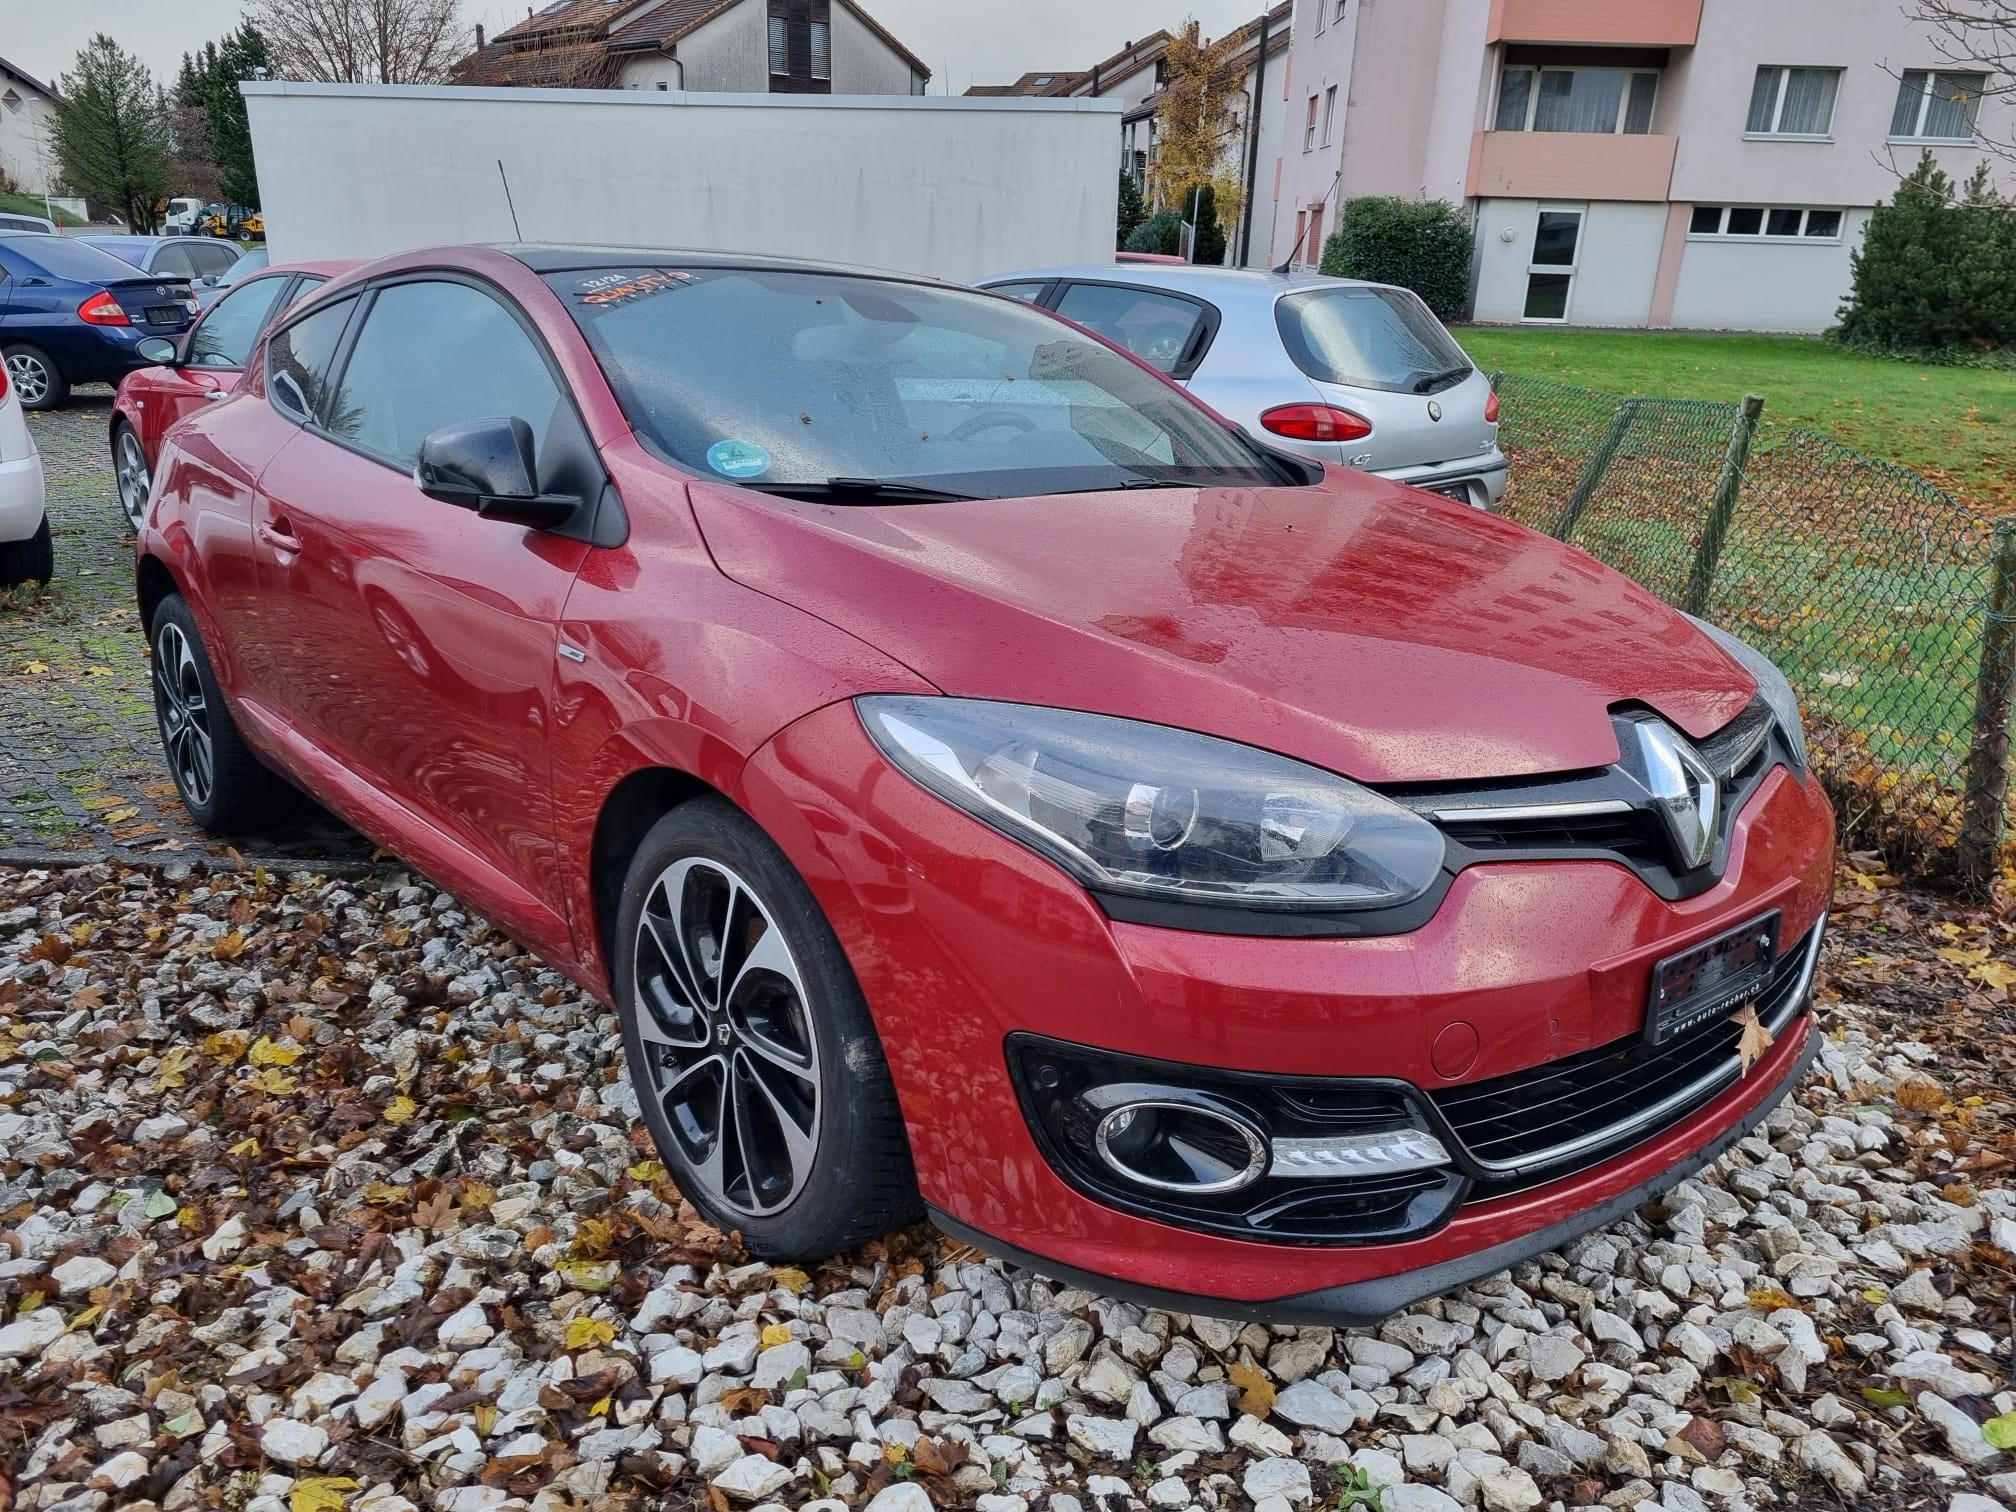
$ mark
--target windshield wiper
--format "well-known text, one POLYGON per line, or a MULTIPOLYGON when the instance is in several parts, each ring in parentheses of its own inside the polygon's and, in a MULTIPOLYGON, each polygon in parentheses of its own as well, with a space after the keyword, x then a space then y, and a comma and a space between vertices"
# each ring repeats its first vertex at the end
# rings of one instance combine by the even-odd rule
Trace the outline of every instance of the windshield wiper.
POLYGON ((785 497, 863 499, 885 498, 924 502, 970 501, 983 496, 901 481, 858 477, 834 477, 821 481, 760 483, 751 485, 763 491, 785 497))
POLYGON ((1426 394, 1457 380, 1467 377, 1472 370, 1471 366, 1454 367, 1437 373, 1425 375, 1414 383, 1412 391, 1417 394, 1426 394))

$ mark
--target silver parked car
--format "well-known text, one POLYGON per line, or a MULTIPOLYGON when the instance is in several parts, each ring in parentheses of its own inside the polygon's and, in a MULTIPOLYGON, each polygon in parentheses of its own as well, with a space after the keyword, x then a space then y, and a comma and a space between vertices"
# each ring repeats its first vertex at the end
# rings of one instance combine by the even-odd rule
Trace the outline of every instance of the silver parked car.
POLYGON ((1084 326, 1168 374, 1221 414, 1272 444, 1307 457, 1374 472, 1489 509, 1503 494, 1508 463, 1497 442, 1498 401, 1490 385, 1420 298, 1404 288, 1303 274, 1172 265, 1130 264, 1034 270, 988 279, 981 287, 1039 305, 1084 326))

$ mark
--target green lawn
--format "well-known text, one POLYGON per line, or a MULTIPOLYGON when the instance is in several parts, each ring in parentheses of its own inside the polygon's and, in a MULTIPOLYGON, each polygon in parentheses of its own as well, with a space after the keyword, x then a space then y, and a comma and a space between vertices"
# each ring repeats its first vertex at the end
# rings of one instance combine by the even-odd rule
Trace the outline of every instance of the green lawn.
POLYGON ((0 193, 0 211, 23 214, 55 219, 60 227, 82 226, 86 223, 66 211, 57 208, 52 218, 42 197, 25 194, 0 193))
POLYGON ((1654 332, 1586 332, 1551 329, 1470 327, 1455 334, 1480 367, 1624 394, 1733 401, 1750 391, 1766 396, 1766 420, 1818 430, 1849 446, 1923 474, 1969 502, 1999 511, 2016 509, 2016 372, 1924 366, 1864 357, 1809 338, 1654 332))

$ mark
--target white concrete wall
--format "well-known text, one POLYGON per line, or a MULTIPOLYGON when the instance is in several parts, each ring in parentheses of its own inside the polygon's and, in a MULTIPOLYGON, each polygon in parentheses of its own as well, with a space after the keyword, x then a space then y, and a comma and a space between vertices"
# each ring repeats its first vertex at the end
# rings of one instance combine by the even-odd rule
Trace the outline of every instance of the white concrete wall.
POLYGON ((1765 331, 1820 332, 1836 322, 1838 308, 1852 286, 1850 258, 1860 244, 1871 214, 1866 210, 1851 210, 1846 217, 1843 238, 1839 243, 1689 239, 1685 246, 1675 293, 1673 320, 1676 327, 1765 331))
POLYGON ((0 67, 0 97, 10 88, 21 98, 19 109, 0 105, 0 173, 28 194, 41 194, 54 190, 54 161, 49 142, 54 123, 54 104, 22 78, 0 67))
POLYGON ((427 244, 516 239, 497 165, 506 165, 522 239, 756 251, 848 261, 969 281, 1004 268, 1110 260, 1118 199, 1113 153, 1120 111, 1112 101, 890 96, 819 96, 328 85, 271 82, 243 84, 274 259, 368 257, 427 244))
MULTIPOLYGON (((1640 327, 1648 322, 1667 213, 1664 204, 1597 202, 1586 206, 1568 312, 1570 325, 1640 327)), ((1477 235, 1479 248, 1475 319, 1490 322, 1521 322, 1541 200, 1496 198, 1478 201, 1477 235), (1501 234, 1508 229, 1515 235, 1508 243, 1501 234)))
MULTIPOLYGON (((908 61, 890 47, 841 0, 835 0, 830 8, 833 81, 835 92, 855 94, 922 94, 923 81, 908 61)), ((739 8, 754 13, 760 8, 752 5, 739 8)))

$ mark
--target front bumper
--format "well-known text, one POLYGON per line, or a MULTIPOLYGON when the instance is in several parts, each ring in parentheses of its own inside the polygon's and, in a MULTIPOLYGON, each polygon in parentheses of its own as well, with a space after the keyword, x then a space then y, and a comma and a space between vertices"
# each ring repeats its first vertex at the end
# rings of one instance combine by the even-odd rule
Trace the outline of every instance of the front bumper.
POLYGON ((1138 1216, 1085 1196, 1046 1160, 1019 1105, 1004 1046, 1018 1031, 1144 1058, 1280 1076, 1399 1079, 1428 1092, 1504 1077, 1634 1037, 1642 1028, 1652 963, 1770 909, 1782 912, 1786 939, 1804 939, 1819 924, 1831 893, 1832 819, 1817 784, 1778 770, 1764 780, 1736 822, 1723 879, 1690 899, 1663 900, 1620 863, 1593 860, 1505 861, 1461 871, 1431 919, 1409 933, 1358 939, 1296 939, 1204 934, 1114 921, 1063 872, 930 795, 886 763, 843 702, 792 725, 748 764, 736 797, 792 857, 836 929, 872 1009, 901 1099, 924 1197, 949 1226, 1049 1272, 1180 1297, 1187 1309, 1282 1318, 1370 1316, 1493 1270, 1624 1212, 1648 1191, 1683 1175, 1784 1094, 1813 1039, 1802 1015, 1744 1080, 1603 1163, 1530 1189, 1468 1202, 1435 1232, 1397 1242, 1353 1245, 1256 1242, 1138 1216))

